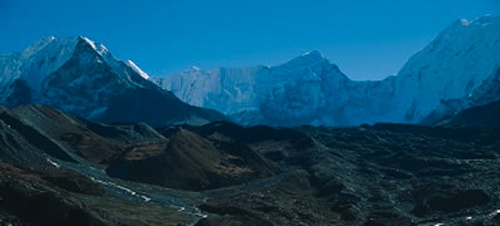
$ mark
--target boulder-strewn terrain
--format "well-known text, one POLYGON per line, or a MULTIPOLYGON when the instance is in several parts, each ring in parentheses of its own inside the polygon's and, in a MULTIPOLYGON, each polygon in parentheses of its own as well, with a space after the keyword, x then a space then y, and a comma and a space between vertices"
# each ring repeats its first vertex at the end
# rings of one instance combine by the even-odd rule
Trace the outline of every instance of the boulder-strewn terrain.
POLYGON ((500 194, 498 190, 500 178, 500 127, 452 125, 428 127, 398 124, 380 124, 346 128, 304 127, 289 129, 263 126, 245 127, 226 122, 216 122, 200 126, 181 126, 154 128, 144 124, 105 125, 70 116, 46 106, 24 105, 16 108, 3 108, 0 117, 0 224, 25 225, 248 225, 438 225, 498 225, 500 221, 500 194))
POLYGON ((165 142, 143 143, 131 146, 126 152, 111 164, 107 171, 109 175, 136 181, 167 186, 168 187, 192 190, 203 190, 243 183, 253 179, 275 176, 279 171, 270 160, 265 159, 260 153, 244 145, 231 142, 206 139, 195 133, 182 128, 177 128, 170 131, 165 142))

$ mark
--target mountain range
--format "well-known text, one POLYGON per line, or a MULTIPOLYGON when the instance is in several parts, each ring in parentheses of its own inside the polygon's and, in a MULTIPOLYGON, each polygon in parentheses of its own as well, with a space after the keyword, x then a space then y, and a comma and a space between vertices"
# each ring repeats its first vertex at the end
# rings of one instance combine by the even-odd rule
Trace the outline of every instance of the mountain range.
POLYGON ((316 51, 304 54, 281 65, 271 67, 265 66, 242 68, 220 68, 209 70, 194 68, 164 77, 151 79, 163 87, 171 91, 183 101, 196 106, 218 110, 240 124, 247 125, 262 124, 276 126, 320 125, 333 126, 350 126, 368 123, 385 122, 419 124, 431 124, 446 116, 451 115, 470 107, 486 104, 500 99, 499 81, 500 77, 500 18, 486 15, 474 21, 458 20, 445 29, 428 45, 409 59, 397 75, 378 81, 353 81, 341 71, 337 65, 331 63, 316 51))
POLYGON ((428 46, 411 58, 398 74, 379 81, 353 81, 315 50, 281 65, 272 67, 222 68, 205 71, 194 68, 166 78, 151 77, 130 60, 122 61, 114 57, 105 46, 82 36, 67 38, 44 37, 21 52, 0 56, 0 193, 0 225, 170 225, 174 226, 257 225, 267 226, 284 225, 361 225, 365 226, 396 225, 480 225, 489 226, 500 225, 500 99, 500 42, 500 18, 486 16, 474 21, 459 20, 446 29, 428 46), (433 126, 401 124, 400 122, 433 126))
POLYGON ((348 78, 337 65, 331 63, 317 51, 310 52, 277 66, 262 66, 243 68, 219 68, 211 70, 201 70, 195 67, 167 77, 151 77, 130 60, 122 61, 113 56, 106 47, 85 37, 61 38, 50 37, 39 40, 21 52, 0 56, 0 103, 11 107, 27 103, 45 104, 75 115, 98 122, 144 122, 156 126, 185 123, 200 124, 221 120, 230 120, 243 125, 297 126, 304 125, 351 126, 381 122, 420 124, 432 124, 447 116, 453 115, 467 108, 486 104, 499 100, 500 62, 500 17, 484 16, 474 21, 458 20, 444 30, 428 45, 409 59, 397 75, 378 81, 355 81, 348 78))
POLYGON ((215 111, 203 109, 186 104, 174 96, 171 92, 161 89, 146 79, 147 75, 130 60, 124 62, 114 57, 105 46, 82 36, 68 38, 58 38, 52 37, 44 38, 34 43, 21 52, 0 56, 0 103, 10 107, 28 103, 35 103, 49 105, 74 115, 100 122, 145 122, 151 125, 160 126, 168 124, 183 123, 203 124, 211 121, 226 119, 223 115, 215 111))

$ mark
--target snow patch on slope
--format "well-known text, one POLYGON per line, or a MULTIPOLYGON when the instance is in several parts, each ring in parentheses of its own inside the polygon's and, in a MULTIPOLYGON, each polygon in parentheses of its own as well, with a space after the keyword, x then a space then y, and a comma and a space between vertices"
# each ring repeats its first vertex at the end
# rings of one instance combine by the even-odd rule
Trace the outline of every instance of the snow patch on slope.
POLYGON ((462 19, 459 21, 463 24, 461 25, 468 26, 470 24, 468 20, 466 19, 462 19))
POLYGON ((125 63, 136 72, 142 77, 147 80, 151 77, 150 76, 136 65, 133 61, 129 59, 125 63))
POLYGON ((82 36, 80 36, 80 38, 87 42, 94 50, 102 56, 108 54, 109 50, 103 44, 99 43, 97 43, 93 41, 86 37, 82 36))

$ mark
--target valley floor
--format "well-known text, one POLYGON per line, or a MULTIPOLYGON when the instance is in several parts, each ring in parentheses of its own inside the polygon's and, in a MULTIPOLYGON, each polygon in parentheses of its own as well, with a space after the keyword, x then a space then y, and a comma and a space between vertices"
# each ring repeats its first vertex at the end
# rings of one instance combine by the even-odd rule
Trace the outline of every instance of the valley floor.
POLYGON ((38 106, 27 106, 24 110, 6 109, 0 115, 1 136, 0 143, 0 225, 265 225, 500 225, 500 128, 472 127, 424 127, 408 125, 384 124, 347 128, 305 127, 288 129, 260 126, 248 128, 225 122, 216 122, 199 127, 183 126, 153 129, 146 125, 110 125, 96 124, 68 116, 52 109, 38 106))

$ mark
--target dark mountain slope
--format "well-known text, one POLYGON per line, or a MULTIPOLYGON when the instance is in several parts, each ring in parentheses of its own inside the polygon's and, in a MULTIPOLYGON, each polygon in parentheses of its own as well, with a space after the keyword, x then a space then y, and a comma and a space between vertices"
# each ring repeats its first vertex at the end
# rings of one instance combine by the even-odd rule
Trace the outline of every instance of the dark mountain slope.
POLYGON ((500 101, 496 101, 488 104, 474 107, 464 110, 457 114, 453 116, 447 118, 440 121, 435 124, 436 126, 451 127, 463 126, 482 127, 500 127, 500 101))
POLYGON ((183 123, 202 124, 213 121, 224 120, 225 116, 215 111, 191 106, 181 101, 170 92, 160 88, 147 79, 147 75, 140 74, 137 66, 122 61, 113 56, 105 46, 94 42, 83 36, 67 38, 59 38, 51 37, 37 41, 20 53, 15 53, 0 57, 0 76, 4 78, 0 83, 0 103, 10 107, 32 103, 48 105, 73 115, 100 122, 117 122, 136 123, 143 122, 155 126, 160 126, 183 123))

